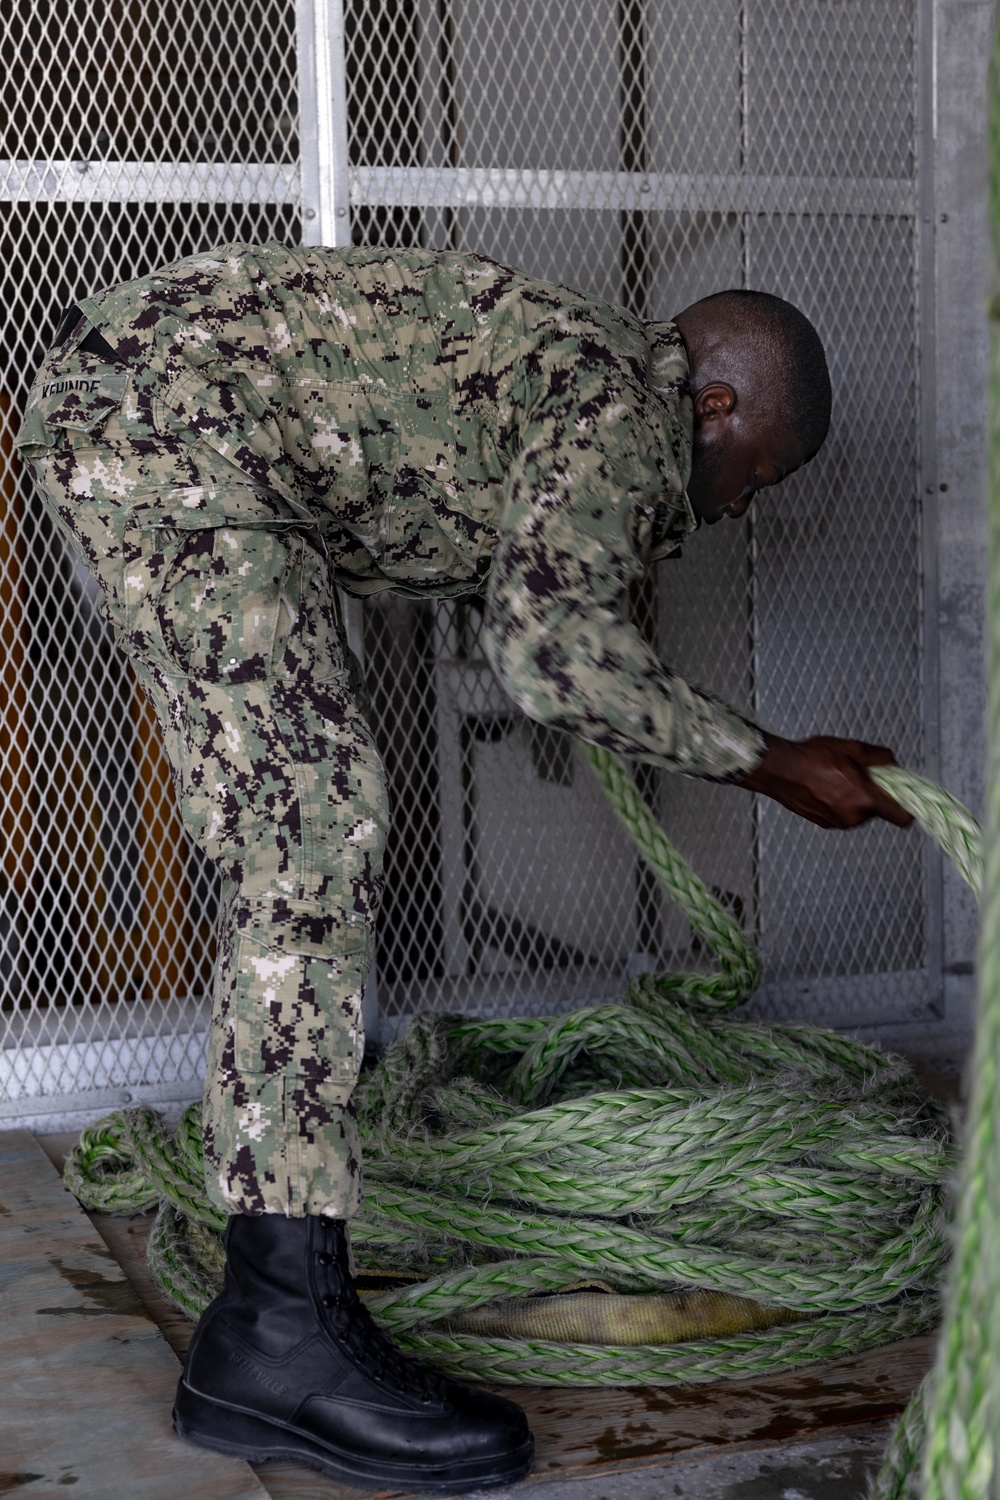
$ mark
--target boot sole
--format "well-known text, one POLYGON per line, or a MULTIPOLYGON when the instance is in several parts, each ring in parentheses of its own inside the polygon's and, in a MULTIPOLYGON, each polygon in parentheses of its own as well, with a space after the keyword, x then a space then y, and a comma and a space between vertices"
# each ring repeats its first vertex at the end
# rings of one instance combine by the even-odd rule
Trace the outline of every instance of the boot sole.
POLYGON ((178 1436, 195 1445, 254 1464, 275 1460, 294 1461, 320 1470, 325 1476, 355 1486, 370 1482, 416 1491, 446 1487, 453 1493, 516 1481, 530 1472, 535 1444, 530 1436, 526 1444, 489 1462, 483 1460, 455 1465, 407 1465, 381 1464, 331 1450, 300 1432, 249 1411, 217 1401, 196 1393, 181 1379, 173 1412, 173 1427, 178 1436))

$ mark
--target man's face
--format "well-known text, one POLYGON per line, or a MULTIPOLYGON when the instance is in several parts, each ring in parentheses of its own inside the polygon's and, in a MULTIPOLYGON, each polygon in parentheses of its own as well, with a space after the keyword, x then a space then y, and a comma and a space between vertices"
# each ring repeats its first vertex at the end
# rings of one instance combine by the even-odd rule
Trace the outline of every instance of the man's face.
POLYGON ((779 483, 807 460, 800 441, 786 428, 772 420, 766 420, 739 406, 732 388, 721 384, 704 388, 696 397, 692 468, 687 493, 697 518, 709 526, 727 516, 736 520, 745 515, 757 491, 779 483))

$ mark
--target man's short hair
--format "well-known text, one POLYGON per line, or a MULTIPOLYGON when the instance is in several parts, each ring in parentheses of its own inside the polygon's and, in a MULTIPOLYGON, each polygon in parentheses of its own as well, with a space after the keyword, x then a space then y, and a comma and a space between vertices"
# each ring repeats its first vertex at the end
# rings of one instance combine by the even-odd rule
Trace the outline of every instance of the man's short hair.
POLYGON ((705 297, 705 303, 717 303, 735 337, 740 364, 747 355, 754 371, 754 386, 761 382, 768 392, 767 401, 787 420, 809 458, 819 450, 829 430, 832 400, 831 383, 823 345, 813 324, 795 305, 771 293, 734 288, 705 297))

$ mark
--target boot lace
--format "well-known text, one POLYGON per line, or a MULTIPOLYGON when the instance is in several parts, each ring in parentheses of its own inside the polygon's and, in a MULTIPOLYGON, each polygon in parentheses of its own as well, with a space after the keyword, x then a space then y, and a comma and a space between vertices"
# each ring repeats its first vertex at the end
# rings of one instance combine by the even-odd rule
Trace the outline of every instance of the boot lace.
POLYGON ((377 1325, 359 1297, 352 1280, 345 1268, 346 1252, 338 1245, 333 1254, 319 1256, 327 1272, 328 1289, 321 1299, 329 1318, 329 1326, 338 1343, 355 1363, 377 1383, 429 1405, 447 1400, 447 1383, 441 1375, 399 1351, 377 1325))

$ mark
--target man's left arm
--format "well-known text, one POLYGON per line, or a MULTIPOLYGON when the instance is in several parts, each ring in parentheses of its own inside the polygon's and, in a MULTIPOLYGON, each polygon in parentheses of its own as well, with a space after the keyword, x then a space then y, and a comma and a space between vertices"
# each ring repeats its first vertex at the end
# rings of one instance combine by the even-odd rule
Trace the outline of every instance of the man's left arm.
POLYGON ((766 748, 762 732, 734 709, 666 667, 626 616, 629 585, 644 574, 657 505, 666 503, 645 396, 600 368, 574 377, 571 390, 550 389, 534 408, 523 430, 524 444, 508 470, 506 499, 488 585, 485 630, 486 653, 505 690, 527 715, 624 755, 698 777, 736 780, 755 770, 766 748))

